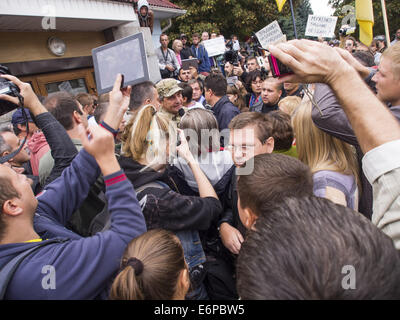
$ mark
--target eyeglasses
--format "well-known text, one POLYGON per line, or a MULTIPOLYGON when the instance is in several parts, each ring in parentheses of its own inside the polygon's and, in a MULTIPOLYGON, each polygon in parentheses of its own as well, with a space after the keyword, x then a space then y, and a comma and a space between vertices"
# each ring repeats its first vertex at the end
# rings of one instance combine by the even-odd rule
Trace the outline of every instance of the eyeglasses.
POLYGON ((254 151, 255 145, 233 145, 229 144, 226 148, 231 152, 235 152, 237 151, 243 154, 246 154, 252 151, 254 151))

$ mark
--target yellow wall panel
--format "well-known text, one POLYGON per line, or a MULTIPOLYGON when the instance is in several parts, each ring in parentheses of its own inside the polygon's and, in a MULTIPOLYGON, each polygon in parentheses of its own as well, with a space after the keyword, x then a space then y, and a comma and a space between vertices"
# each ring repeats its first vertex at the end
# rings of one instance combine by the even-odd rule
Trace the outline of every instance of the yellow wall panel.
POLYGON ((41 60, 67 58, 86 56, 90 56, 93 48, 106 44, 103 32, 59 32, 55 31, 53 32, 0 32, 0 39, 2 44, 0 47, 0 63, 6 63, 41 60), (66 44, 66 51, 64 56, 58 57, 51 53, 47 46, 47 41, 50 36, 55 36, 63 40, 66 44))

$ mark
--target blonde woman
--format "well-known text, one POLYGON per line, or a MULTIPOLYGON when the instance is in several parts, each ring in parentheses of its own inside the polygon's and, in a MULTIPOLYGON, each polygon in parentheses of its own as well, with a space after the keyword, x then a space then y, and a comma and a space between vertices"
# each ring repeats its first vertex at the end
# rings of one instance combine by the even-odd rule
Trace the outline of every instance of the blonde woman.
POLYGON ((173 152, 177 143, 176 134, 167 117, 160 113, 151 105, 147 105, 132 117, 125 129, 123 137, 123 155, 119 160, 121 167, 134 186, 141 205, 148 229, 162 228, 172 231, 178 236, 182 244, 191 275, 197 275, 196 279, 191 279, 194 288, 191 294, 191 299, 207 299, 207 294, 201 276, 204 269, 202 265, 205 261, 205 256, 199 236, 199 230, 207 230, 210 226, 212 221, 218 217, 222 210, 222 206, 212 186, 190 151, 183 131, 179 131, 181 143, 176 148, 180 157, 184 158, 189 165, 198 186, 200 197, 180 195, 179 185, 168 175, 166 169, 170 151, 173 152))
POLYGON ((301 161, 309 166, 313 174, 314 186, 314 195, 329 199, 334 202, 348 207, 356 211, 358 210, 358 197, 359 193, 358 182, 358 166, 355 151, 352 146, 325 133, 316 127, 313 122, 311 117, 312 105, 310 101, 305 99, 294 114, 292 120, 296 138, 298 157, 301 161))
POLYGON ((175 54, 178 61, 180 67, 182 67, 182 61, 181 54, 180 54, 183 48, 183 45, 181 40, 177 39, 173 41, 173 43, 172 48, 175 54))

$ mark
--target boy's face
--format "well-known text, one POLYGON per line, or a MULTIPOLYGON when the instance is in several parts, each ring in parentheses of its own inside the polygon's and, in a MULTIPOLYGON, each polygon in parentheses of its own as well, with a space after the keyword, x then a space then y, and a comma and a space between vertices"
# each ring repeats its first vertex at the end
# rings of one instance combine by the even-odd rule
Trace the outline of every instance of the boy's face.
POLYGON ((242 129, 236 129, 230 130, 230 137, 229 148, 231 152, 232 159, 236 167, 241 167, 250 159, 259 154, 272 153, 274 147, 273 138, 269 138, 264 144, 258 139, 257 134, 256 127, 248 126, 242 129))
POLYGON ((148 12, 148 8, 146 6, 142 6, 140 10, 140 14, 143 16, 146 16, 148 12))

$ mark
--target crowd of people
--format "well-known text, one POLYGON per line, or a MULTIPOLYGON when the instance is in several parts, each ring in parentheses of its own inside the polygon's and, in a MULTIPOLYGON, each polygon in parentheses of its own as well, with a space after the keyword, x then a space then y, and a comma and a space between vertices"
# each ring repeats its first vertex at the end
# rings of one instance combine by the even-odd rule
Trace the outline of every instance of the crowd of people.
MULTIPOLYGON (((0 202, 2 210, 0 217, 0 295, 4 299, 223 300, 253 299, 400 299, 400 186, 398 178, 400 172, 400 29, 390 47, 377 38, 368 48, 351 37, 342 38, 340 46, 325 41, 295 40, 270 46, 268 54, 247 42, 242 47, 234 35, 227 42, 227 55, 210 58, 202 42, 211 38, 207 32, 189 37, 184 33, 169 46, 169 36, 162 33, 157 53, 162 80, 156 83, 148 81, 121 89, 122 76, 118 74, 112 92, 99 96, 83 93, 76 95, 62 91, 38 98, 30 85, 11 75, 1 75, 2 79, 18 87, 22 98, 1 94, 0 101, 22 106, 14 111, 10 125, 0 127, 0 202), (271 53, 293 72, 280 78, 273 78, 266 55, 271 53), (348 285, 344 278, 349 266, 356 270, 348 285), (183 67, 182 60, 197 59, 197 66, 183 67), (236 55, 237 62, 228 58, 236 55)), ((138 7, 142 18, 149 14, 138 7)))

